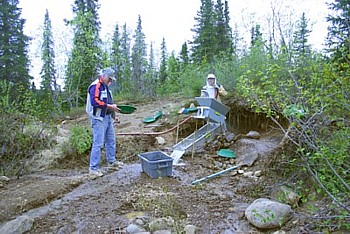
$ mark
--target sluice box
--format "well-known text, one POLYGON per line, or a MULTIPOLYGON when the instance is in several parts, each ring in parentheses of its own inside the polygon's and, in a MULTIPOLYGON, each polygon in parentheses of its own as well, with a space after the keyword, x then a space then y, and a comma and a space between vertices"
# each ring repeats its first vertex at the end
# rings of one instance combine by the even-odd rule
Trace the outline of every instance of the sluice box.
POLYGON ((199 105, 200 106, 204 106, 208 107, 216 112, 220 113, 221 115, 226 116, 226 115, 230 109, 229 107, 225 105, 213 98, 201 97, 195 97, 196 100, 199 105))

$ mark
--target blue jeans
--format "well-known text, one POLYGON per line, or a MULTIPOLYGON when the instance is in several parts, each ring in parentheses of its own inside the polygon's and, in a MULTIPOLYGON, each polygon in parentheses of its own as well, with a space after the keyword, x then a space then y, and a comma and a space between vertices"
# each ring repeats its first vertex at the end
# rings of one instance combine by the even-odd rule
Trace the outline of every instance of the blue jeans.
POLYGON ((93 141, 90 158, 90 170, 98 170, 101 158, 101 150, 105 144, 106 155, 106 159, 107 163, 112 163, 116 161, 116 142, 115 133, 113 125, 113 120, 111 115, 106 115, 103 119, 103 121, 98 120, 90 118, 91 125, 93 133, 93 141))

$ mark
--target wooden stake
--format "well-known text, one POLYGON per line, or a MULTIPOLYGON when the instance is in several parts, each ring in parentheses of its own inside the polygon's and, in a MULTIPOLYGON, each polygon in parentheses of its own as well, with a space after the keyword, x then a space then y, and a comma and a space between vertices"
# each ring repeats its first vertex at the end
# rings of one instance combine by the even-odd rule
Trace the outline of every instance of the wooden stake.
POLYGON ((192 146, 192 156, 191 154, 192 159, 192 161, 194 156, 195 142, 196 138, 197 126, 197 122, 199 121, 196 121, 196 129, 195 129, 193 141, 192 146))
POLYGON ((175 144, 179 143, 178 142, 179 128, 179 120, 177 121, 177 125, 176 138, 176 143, 175 144))

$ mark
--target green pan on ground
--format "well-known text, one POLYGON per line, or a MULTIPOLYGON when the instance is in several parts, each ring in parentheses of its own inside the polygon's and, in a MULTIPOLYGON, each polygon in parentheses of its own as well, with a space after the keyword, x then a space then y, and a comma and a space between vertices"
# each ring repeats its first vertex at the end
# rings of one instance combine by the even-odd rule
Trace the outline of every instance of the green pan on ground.
POLYGON ((217 155, 222 157, 231 158, 235 158, 235 155, 233 150, 227 149, 219 149, 221 150, 217 151, 217 155))
POLYGON ((186 109, 188 110, 186 111, 190 112, 194 112, 198 110, 198 108, 196 107, 191 107, 186 109))
POLYGON ((162 111, 158 111, 155 115, 151 117, 147 117, 143 119, 143 122, 146 123, 150 123, 154 122, 163 115, 162 111))
POLYGON ((137 108, 133 106, 129 105, 118 105, 116 106, 120 109, 120 113, 125 114, 130 114, 134 112, 137 108))

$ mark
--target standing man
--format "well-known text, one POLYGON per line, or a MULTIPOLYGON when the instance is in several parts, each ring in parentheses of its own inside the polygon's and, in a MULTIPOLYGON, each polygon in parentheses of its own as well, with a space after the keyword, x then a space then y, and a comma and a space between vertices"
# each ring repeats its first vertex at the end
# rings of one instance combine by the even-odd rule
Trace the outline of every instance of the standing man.
POLYGON ((116 142, 115 133, 113 125, 113 121, 114 111, 118 112, 121 110, 113 103, 112 94, 108 87, 111 81, 117 81, 114 76, 115 72, 112 68, 105 68, 101 70, 98 78, 88 87, 86 110, 89 116, 93 133, 93 141, 90 158, 89 173, 94 176, 103 176, 103 172, 100 170, 99 166, 101 158, 101 150, 105 145, 106 155, 106 160, 108 164, 108 168, 116 169, 120 166, 116 159, 116 142))

